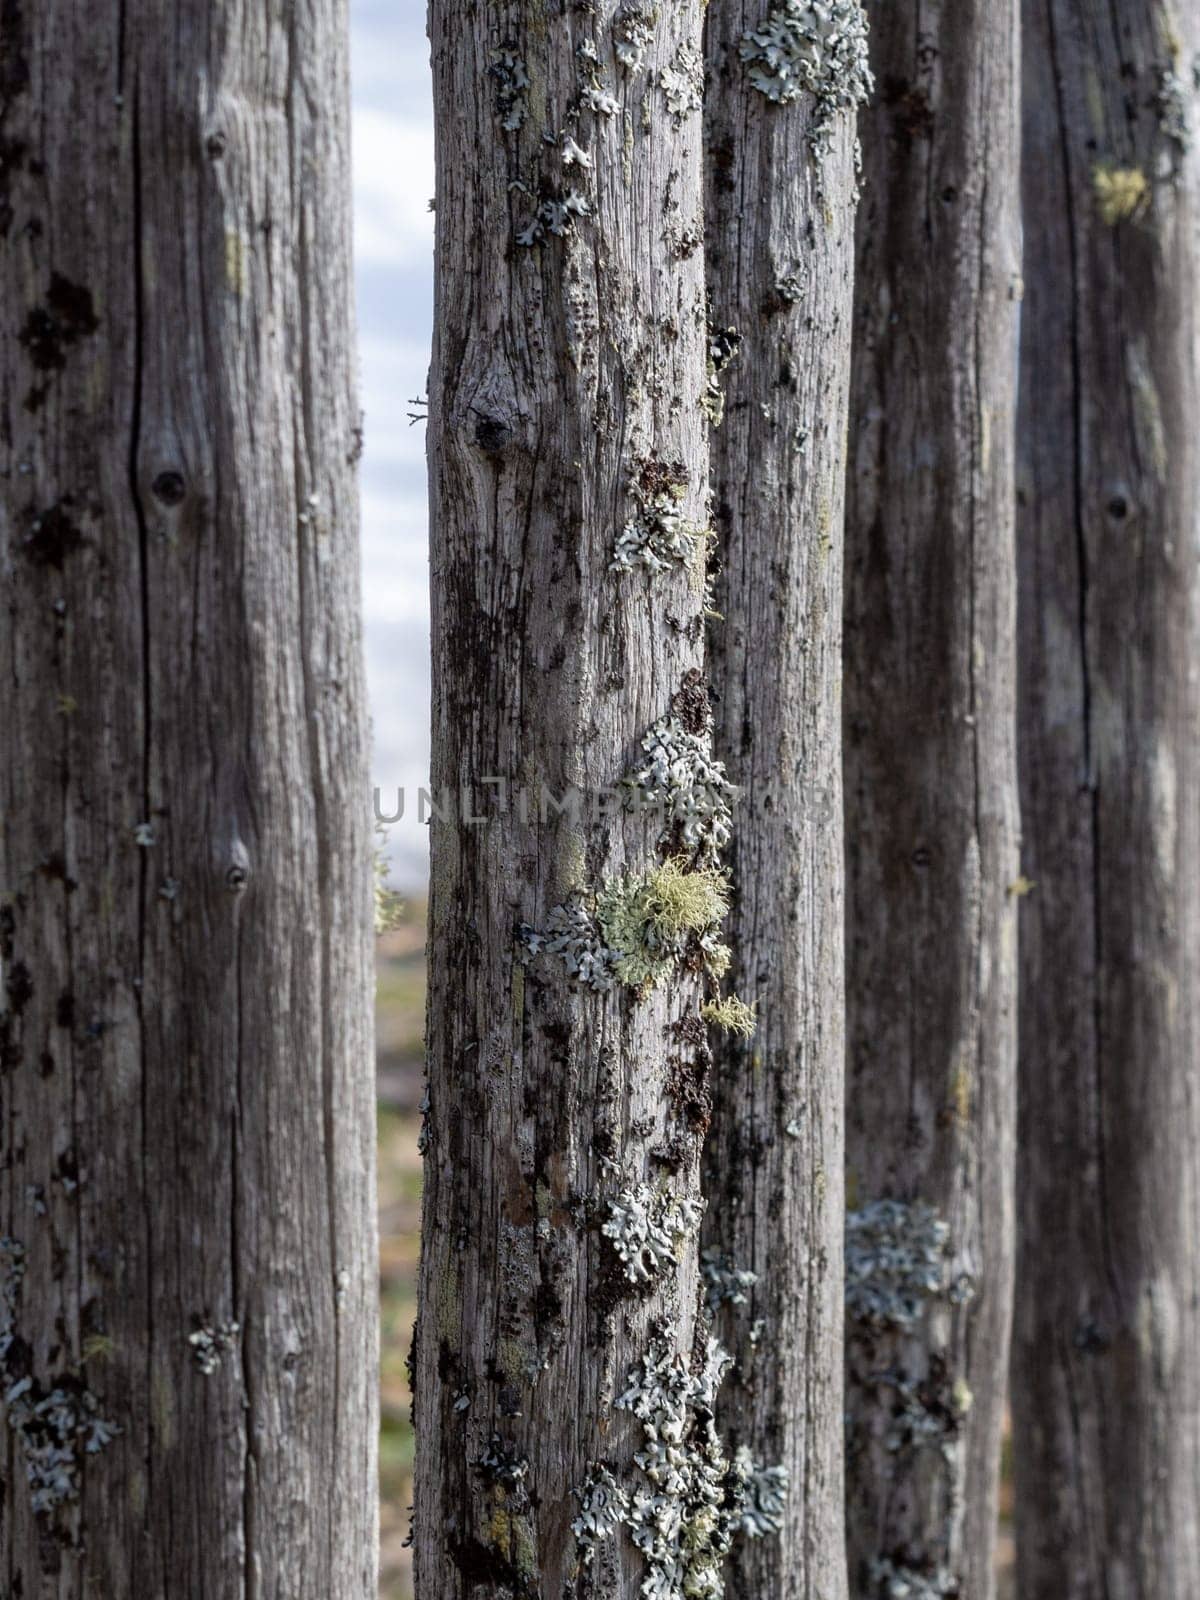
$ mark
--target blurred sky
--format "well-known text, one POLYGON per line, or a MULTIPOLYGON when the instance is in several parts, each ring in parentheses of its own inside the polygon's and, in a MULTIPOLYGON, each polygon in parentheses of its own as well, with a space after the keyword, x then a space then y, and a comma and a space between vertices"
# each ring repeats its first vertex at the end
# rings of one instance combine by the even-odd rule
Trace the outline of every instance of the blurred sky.
POLYGON ((434 190, 431 92, 424 0, 352 0, 354 187, 361 401, 365 416, 365 448, 362 467, 363 573, 368 675, 374 731, 373 782, 382 790, 381 811, 393 813, 397 787, 406 790, 405 818, 388 828, 393 880, 404 889, 424 886, 428 830, 415 821, 417 789, 428 784, 429 698, 427 520, 424 423, 410 424, 411 399, 426 394, 432 311, 432 215, 427 207, 434 190))

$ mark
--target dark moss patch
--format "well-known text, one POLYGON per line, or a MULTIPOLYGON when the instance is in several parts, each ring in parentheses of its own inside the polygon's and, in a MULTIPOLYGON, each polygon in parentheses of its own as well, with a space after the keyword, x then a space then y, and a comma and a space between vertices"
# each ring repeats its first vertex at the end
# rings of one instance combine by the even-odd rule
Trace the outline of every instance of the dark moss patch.
POLYGON ((935 117, 925 89, 910 84, 902 77, 887 76, 881 87, 881 98, 891 112, 893 131, 899 142, 907 149, 915 140, 932 138, 935 117))
POLYGON ((82 339, 96 332, 99 327, 90 291, 56 272, 51 275, 50 285, 44 303, 30 311, 18 338, 35 366, 40 371, 60 371, 65 365, 68 350, 82 339))
POLYGON ((36 566, 63 569, 67 557, 81 549, 87 542, 82 532, 70 517, 66 508, 68 503, 64 501, 32 517, 22 548, 27 559, 36 566))
POLYGON ((35 989, 26 963, 18 961, 11 968, 6 977, 5 986, 10 1008, 14 1015, 19 1016, 32 996, 35 989))

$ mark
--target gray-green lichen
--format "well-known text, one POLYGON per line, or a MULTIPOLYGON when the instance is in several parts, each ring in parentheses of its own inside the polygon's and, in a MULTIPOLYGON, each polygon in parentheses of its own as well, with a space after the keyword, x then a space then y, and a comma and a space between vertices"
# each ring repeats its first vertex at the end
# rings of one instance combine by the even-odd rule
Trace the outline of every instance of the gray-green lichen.
POLYGON ((716 867, 689 867, 682 859, 672 858, 645 874, 614 877, 604 885, 597 899, 597 917, 619 981, 632 988, 647 990, 660 984, 693 955, 693 964, 718 977, 728 968, 729 952, 716 935, 728 908, 728 881, 716 867))
POLYGON ((874 1600, 943 1600, 943 1597, 960 1596, 960 1581, 944 1566, 936 1565, 927 1570, 920 1570, 887 1560, 877 1560, 871 1567, 871 1581, 874 1600))
POLYGON ((959 1305, 971 1300, 975 1287, 967 1274, 952 1275, 948 1251, 949 1227, 933 1208, 920 1201, 909 1203, 883 1198, 847 1214, 845 1234, 846 1312, 851 1319, 875 1328, 915 1328, 928 1301, 939 1296, 959 1305))
POLYGON ((626 1519, 632 1541, 645 1559, 646 1572, 639 1591, 645 1600, 718 1600, 724 1593, 723 1564, 738 1531, 757 1536, 778 1526, 773 1493, 787 1483, 778 1476, 760 1478, 747 1452, 739 1451, 731 1463, 715 1424, 716 1393, 732 1359, 714 1339, 707 1340, 704 1364, 694 1372, 684 1358, 656 1342, 615 1404, 635 1415, 642 1424, 643 1445, 634 1458, 647 1484, 633 1493, 626 1519), (761 1498, 747 1510, 747 1487, 752 1481, 761 1498))
POLYGON ((527 114, 526 90, 530 87, 526 64, 512 47, 493 51, 492 64, 488 70, 496 85, 495 97, 497 114, 500 118, 502 127, 507 131, 518 131, 524 124, 527 114))
POLYGON ((30 1347, 16 1332, 17 1311, 26 1268, 25 1246, 13 1238, 0 1238, 0 1369, 5 1376, 4 1404, 7 1424, 17 1444, 35 1514, 44 1515, 78 1499, 83 1459, 101 1452, 120 1430, 101 1415, 99 1403, 77 1371, 59 1373, 44 1382, 33 1373, 30 1347))
POLYGON ((603 935, 592 913, 580 898, 552 908, 547 917, 544 931, 522 924, 520 935, 523 958, 530 959, 543 953, 558 960, 573 983, 601 994, 612 990, 616 984, 615 953, 606 946, 603 935))
POLYGON ((680 46, 673 61, 660 71, 659 83, 665 95, 669 111, 678 123, 690 113, 700 111, 703 105, 704 85, 704 69, 702 56, 694 47, 686 44, 680 46))
POLYGON ((788 1487, 787 1469, 757 1464, 744 1446, 728 1457, 715 1422, 717 1392, 732 1360, 726 1351, 710 1337, 699 1369, 657 1340, 642 1363, 633 1370, 616 1406, 633 1414, 641 1423, 642 1443, 633 1460, 643 1482, 627 1490, 608 1467, 598 1463, 578 1491, 582 1511, 572 1525, 585 1567, 592 1562, 598 1543, 624 1525, 646 1565, 639 1591, 644 1600, 719 1600, 725 1591, 723 1565, 735 1537, 765 1538, 780 1531, 788 1487))
POLYGON ((624 70, 631 73, 640 70, 644 64, 645 55, 653 37, 652 13, 649 8, 633 0, 620 7, 614 22, 614 48, 617 59, 624 70))
POLYGON ((836 119, 843 112, 851 113, 866 100, 874 84, 868 63, 868 30, 866 14, 859 0, 781 0, 758 26, 747 31, 738 47, 753 86, 774 102, 788 104, 809 93, 815 101, 815 113, 810 138, 815 154, 827 153, 836 119))
POLYGON ((220 1368, 223 1356, 235 1346, 240 1332, 240 1325, 236 1320, 215 1324, 198 1319, 196 1327, 187 1337, 195 1367, 205 1376, 211 1376, 220 1368))
POLYGON ((600 1541, 612 1535, 625 1520, 630 1509, 630 1498, 606 1466, 599 1464, 594 1466, 586 1483, 575 1492, 580 1501, 580 1513, 572 1524, 584 1565, 590 1565, 600 1541))
POLYGON ((630 1284, 641 1285, 651 1282, 677 1265, 682 1248, 698 1229, 703 1209, 701 1202, 686 1196, 680 1197, 643 1183, 609 1200, 601 1232, 610 1243, 630 1284))
POLYGON ((598 57, 594 43, 589 39, 584 39, 577 48, 576 55, 580 64, 579 107, 587 109, 598 115, 609 117, 619 114, 620 104, 607 85, 600 72, 598 57))
POLYGON ((750 1269, 739 1269, 726 1253, 716 1248, 711 1248, 705 1251, 701 1259, 701 1273, 705 1284, 706 1302, 710 1314, 715 1315, 723 1305, 745 1305, 748 1300, 748 1292, 758 1281, 758 1275, 750 1269))
POLYGON ((644 760, 624 780, 632 808, 660 809, 664 816, 664 838, 677 837, 679 845, 704 862, 715 861, 728 844, 732 833, 732 806, 737 790, 727 777, 724 764, 713 756, 710 730, 692 731, 673 713, 657 720, 640 741, 644 760))
POLYGON ((523 924, 519 935, 526 960, 542 954, 559 959, 571 981, 599 993, 608 992, 618 983, 645 993, 659 985, 685 964, 719 977, 728 967, 728 951, 716 935, 729 906, 726 878, 714 867, 692 867, 676 857, 641 874, 618 875, 604 882, 592 906, 579 897, 551 910, 542 931, 523 924))
POLYGON ((735 1457, 735 1465, 742 1482, 742 1493, 739 1523, 740 1530, 748 1537, 759 1538, 776 1534, 781 1530, 791 1475, 783 1465, 765 1466, 754 1462, 747 1448, 742 1446, 735 1457))
POLYGON ((563 194, 550 196, 541 200, 534 214, 515 235, 517 244, 529 248, 544 241, 548 234, 559 238, 573 232, 577 220, 591 216, 590 202, 577 188, 568 188, 563 194))
POLYGON ((609 567, 612 572, 628 572, 640 567, 655 575, 677 567, 695 567, 703 562, 709 535, 707 527, 686 516, 682 505, 687 489, 687 476, 680 468, 649 459, 639 463, 628 488, 637 509, 619 535, 609 567))
POLYGON ((1200 79, 1200 60, 1192 69, 1191 83, 1185 81, 1176 64, 1160 69, 1155 103, 1161 136, 1170 148, 1170 164, 1172 173, 1177 174, 1192 145, 1191 108, 1200 79))
POLYGON ((715 326, 710 318, 708 325, 708 349, 706 387, 702 400, 702 406, 713 428, 720 426, 724 416, 725 401, 722 374, 736 358, 741 342, 741 336, 734 327, 722 328, 715 326))

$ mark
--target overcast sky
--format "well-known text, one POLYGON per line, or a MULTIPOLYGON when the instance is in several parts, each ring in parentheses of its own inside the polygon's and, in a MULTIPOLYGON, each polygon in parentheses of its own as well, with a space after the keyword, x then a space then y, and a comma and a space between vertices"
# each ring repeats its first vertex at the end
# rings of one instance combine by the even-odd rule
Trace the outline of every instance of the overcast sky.
POLYGON ((364 593, 369 683, 374 730, 373 774, 386 813, 396 809, 390 798, 400 786, 407 791, 405 817, 388 830, 394 880, 405 887, 420 887, 425 877, 427 830, 414 820, 417 787, 427 784, 429 709, 427 518, 424 424, 409 425, 410 400, 426 393, 432 310, 432 216, 427 206, 434 191, 432 117, 428 50, 423 0, 352 0, 355 198, 358 314, 365 435, 362 481, 364 593))

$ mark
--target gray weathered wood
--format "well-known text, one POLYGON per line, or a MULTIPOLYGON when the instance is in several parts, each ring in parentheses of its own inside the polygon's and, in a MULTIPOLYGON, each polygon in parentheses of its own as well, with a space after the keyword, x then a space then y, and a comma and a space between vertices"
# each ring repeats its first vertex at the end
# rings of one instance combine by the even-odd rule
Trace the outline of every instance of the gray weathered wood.
POLYGON ((851 1593, 889 1595, 888 1572, 955 1586, 918 1592, 992 1595, 1000 1441, 1006 1386, 1012 1284, 1018 842, 1015 716, 1014 426, 1019 269, 1016 0, 937 4, 900 0, 872 10, 873 107, 863 119, 864 193, 859 215, 846 551, 847 1104, 848 1274, 847 1365, 847 1516, 851 1593), (911 1316, 863 1315, 862 1290, 883 1289, 854 1240, 880 1235, 885 1199, 903 1203, 898 1228, 912 1242, 930 1225, 914 1204, 930 1206, 949 1232, 932 1243, 934 1282, 911 1316))
POLYGON ((0 11, 0 694, 0 921, 3 1136, 0 1356, 7 1396, 0 1585, 7 1596, 364 1600, 375 1591, 376 1280, 371 1027, 371 849, 360 631, 349 229, 347 18, 342 0, 172 1, 152 12, 66 0, 9 0, 0 11), (55 1444, 66 1460, 38 1489, 29 1476, 55 1444))
POLYGON ((1165 1600, 1200 1593, 1200 1259, 1197 1254, 1200 1131, 1195 1103, 1200 939, 1200 695, 1196 686, 1200 641, 1200 329, 1196 320, 1200 241, 1200 116, 1192 70, 1200 50, 1200 12, 1151 0, 1027 0, 1024 10, 1026 301, 1023 320, 1020 478, 1021 752, 1025 872, 1037 884, 1023 908, 1018 1307, 1013 1375, 1019 1594, 1069 1600, 1165 1600))
POLYGON ((678 1259, 635 1290, 602 1230, 615 1198, 645 1181, 678 1198, 695 1199, 704 1101, 704 1045, 673 1038, 669 1024, 698 1016, 700 978, 682 972, 647 997, 572 987, 562 960, 522 945, 521 924, 544 931, 558 905, 583 905, 618 870, 645 871, 656 861, 655 829, 643 819, 590 809, 640 760, 640 739, 677 702, 686 721, 704 716, 693 682, 703 647, 702 595, 689 570, 610 572, 618 537, 638 512, 630 481, 665 468, 689 520, 705 523, 708 468, 702 235, 699 0, 658 8, 433 2, 430 13, 437 149, 435 342, 430 390, 435 795, 430 922, 429 1077, 420 1301, 414 1357, 417 1458, 415 1525, 416 1586, 424 1600, 483 1594, 635 1596, 646 1569, 624 1532, 581 1544, 571 1530, 598 1465, 628 1489, 647 1486, 631 1462, 642 1431, 615 1403, 658 1332, 669 1350, 688 1356, 698 1335, 696 1230, 678 1240, 678 1259), (540 815, 543 791, 560 801, 572 785, 583 801, 577 816, 540 815), (574 190, 587 208, 565 216, 554 208, 574 190))
POLYGON ((825 156, 812 153, 818 108, 811 94, 778 105, 753 86, 738 44, 770 10, 761 0, 710 0, 707 24, 707 248, 712 322, 741 336, 737 356, 724 374, 725 417, 712 439, 715 516, 723 571, 709 644, 720 750, 742 792, 734 840, 731 987, 759 1009, 753 1039, 728 1038, 716 1046, 713 1123, 704 1158, 705 1244, 723 1267, 757 1274, 742 1303, 721 1308, 718 1329, 738 1358, 721 1418, 732 1439, 749 1447, 757 1461, 789 1469, 789 1492, 780 1539, 748 1542, 734 1555, 732 1593, 748 1596, 844 1596, 842 1320, 843 1130, 843 849, 841 766, 842 527, 856 193, 853 114, 837 114, 825 156))

